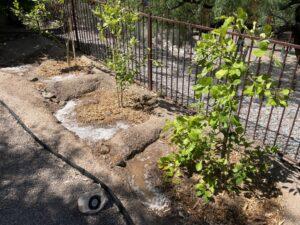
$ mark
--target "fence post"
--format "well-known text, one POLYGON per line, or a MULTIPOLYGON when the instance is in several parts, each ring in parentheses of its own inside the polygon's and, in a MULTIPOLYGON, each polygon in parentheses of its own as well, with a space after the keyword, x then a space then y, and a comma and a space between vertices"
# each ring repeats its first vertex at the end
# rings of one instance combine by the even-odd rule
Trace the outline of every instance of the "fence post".
POLYGON ((148 59, 148 84, 149 90, 153 90, 153 76, 152 65, 153 61, 152 56, 152 17, 151 13, 146 17, 148 18, 147 22, 148 44, 147 48, 148 54, 147 61, 148 59))
POLYGON ((73 22, 75 33, 76 43, 78 49, 79 47, 79 39, 77 25, 75 10, 75 5, 74 0, 71 0, 72 16, 73 22))

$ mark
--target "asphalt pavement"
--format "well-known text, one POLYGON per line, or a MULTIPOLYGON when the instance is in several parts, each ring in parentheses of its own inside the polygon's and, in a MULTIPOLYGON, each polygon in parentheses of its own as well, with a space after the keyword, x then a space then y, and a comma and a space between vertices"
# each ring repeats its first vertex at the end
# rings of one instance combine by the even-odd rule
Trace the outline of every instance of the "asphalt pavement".
POLYGON ((100 224, 107 225, 124 224, 123 219, 115 206, 109 205, 106 210, 98 214, 92 215, 84 215, 80 213, 77 207, 77 200, 80 195, 88 191, 94 190, 96 186, 90 179, 82 175, 77 171, 50 153, 41 148, 23 129, 9 113, 6 109, 0 106, 0 225, 33 225, 37 224, 50 225, 67 225, 100 224))

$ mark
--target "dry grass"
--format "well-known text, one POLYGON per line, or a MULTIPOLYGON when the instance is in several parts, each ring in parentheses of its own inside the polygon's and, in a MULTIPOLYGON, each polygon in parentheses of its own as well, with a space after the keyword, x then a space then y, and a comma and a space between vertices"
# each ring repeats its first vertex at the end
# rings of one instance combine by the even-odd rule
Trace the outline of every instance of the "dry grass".
POLYGON ((90 124, 101 124, 106 125, 114 123, 118 121, 125 121, 132 124, 138 124, 144 122, 150 118, 150 114, 141 110, 136 110, 133 108, 135 101, 135 99, 139 97, 136 93, 127 93, 124 97, 124 107, 122 108, 118 106, 117 93, 113 90, 102 90, 86 95, 83 99, 83 104, 79 105, 76 109, 77 121, 81 123, 90 124))
POLYGON ((42 76, 48 77, 55 76, 63 74, 72 72, 72 74, 76 74, 84 72, 88 72, 89 74, 90 69, 90 65, 87 63, 79 59, 73 60, 71 60, 70 67, 66 61, 50 59, 47 60, 43 61, 40 66, 36 69, 36 73, 42 76))
POLYGON ((215 201, 207 204, 205 204, 202 200, 195 196, 193 184, 189 181, 185 180, 180 185, 173 187, 171 191, 169 186, 165 188, 168 190, 168 195, 170 195, 173 200, 174 207, 179 208, 184 216, 184 224, 187 225, 197 224, 224 225, 279 225, 283 220, 282 209, 278 199, 261 197, 253 195, 250 197, 242 193, 239 195, 231 195, 224 193, 219 194, 215 199, 215 201))

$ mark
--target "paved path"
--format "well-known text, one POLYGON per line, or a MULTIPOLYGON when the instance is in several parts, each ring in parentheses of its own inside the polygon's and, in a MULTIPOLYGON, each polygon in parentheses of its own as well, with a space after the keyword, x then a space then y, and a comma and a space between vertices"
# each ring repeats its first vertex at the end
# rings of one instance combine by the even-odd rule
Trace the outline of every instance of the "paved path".
POLYGON ((80 195, 86 191, 92 190, 96 187, 91 180, 83 176, 78 172, 51 154, 42 149, 34 141, 21 127, 7 111, 0 105, 0 224, 7 225, 17 224, 27 225, 41 224, 45 225, 64 224, 68 225, 75 224, 101 224, 105 225, 114 224, 123 224, 123 220, 116 207, 111 207, 102 213, 92 216, 87 216, 80 213, 77 208, 77 200, 80 195))

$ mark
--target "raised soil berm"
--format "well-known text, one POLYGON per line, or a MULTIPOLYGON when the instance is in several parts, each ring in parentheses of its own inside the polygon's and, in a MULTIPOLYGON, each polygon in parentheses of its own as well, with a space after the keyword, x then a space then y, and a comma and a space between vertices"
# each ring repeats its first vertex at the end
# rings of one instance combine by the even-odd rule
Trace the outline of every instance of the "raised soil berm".
POLYGON ((100 87, 100 83, 102 83, 106 80, 102 77, 104 76, 98 75, 93 74, 91 75, 74 76, 65 77, 65 79, 57 79, 57 77, 54 77, 54 79, 47 81, 46 84, 45 90, 48 92, 53 93, 58 99, 63 101, 67 101, 71 99, 77 98, 83 95, 83 94, 91 92, 95 90, 99 87, 100 87))
POLYGON ((158 139, 163 128, 165 124, 165 120, 166 119, 152 116, 148 121, 121 131, 114 136, 113 138, 105 142, 103 145, 108 147, 110 157, 112 165, 125 166, 127 161, 131 159, 136 155, 142 152, 146 147, 154 142, 158 139))

